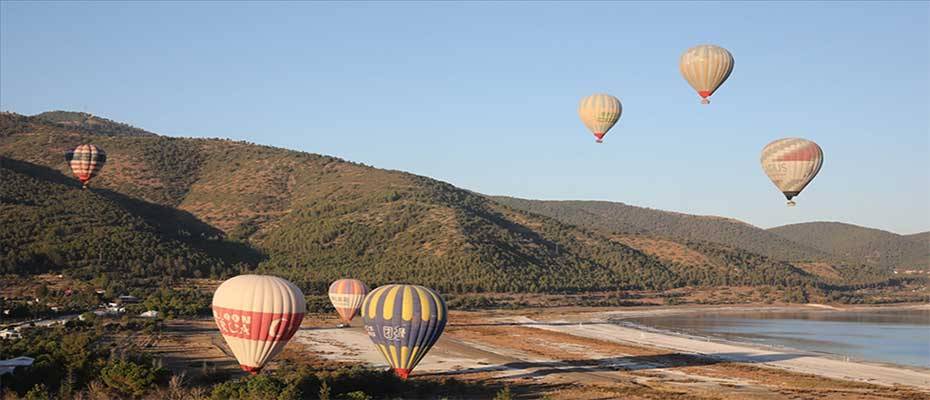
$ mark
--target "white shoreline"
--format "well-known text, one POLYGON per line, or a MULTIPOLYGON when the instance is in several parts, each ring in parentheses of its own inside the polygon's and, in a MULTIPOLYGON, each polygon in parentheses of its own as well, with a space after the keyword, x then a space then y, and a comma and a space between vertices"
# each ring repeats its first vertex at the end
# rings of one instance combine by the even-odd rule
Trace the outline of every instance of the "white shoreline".
MULTIPOLYGON (((889 386, 894 385, 904 385, 930 391, 930 370, 914 367, 838 360, 810 352, 794 351, 790 349, 779 350, 755 347, 749 344, 699 340, 693 337, 631 327, 610 323, 604 318, 567 324, 550 324, 563 321, 537 321, 524 317, 511 319, 528 327, 558 332, 586 338, 672 350, 678 352, 709 357, 729 361, 774 367, 794 372, 812 374, 836 379, 856 381, 889 386)), ((605 317, 616 312, 599 313, 605 317)))

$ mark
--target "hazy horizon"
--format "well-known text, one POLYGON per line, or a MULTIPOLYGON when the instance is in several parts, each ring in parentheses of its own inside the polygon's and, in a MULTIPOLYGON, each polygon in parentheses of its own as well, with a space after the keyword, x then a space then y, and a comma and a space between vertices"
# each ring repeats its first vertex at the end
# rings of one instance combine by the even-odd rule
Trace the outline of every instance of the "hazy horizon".
POLYGON ((369 3, 361 8, 328 3, 277 3, 273 8, 249 3, 142 4, 2 2, 0 10, 0 109, 29 115, 56 109, 84 111, 169 136, 222 137, 323 154, 439 179, 479 193, 545 200, 600 200, 683 213, 733 218, 764 228, 811 221, 837 221, 904 234, 930 231, 930 41, 924 29, 930 21, 930 6, 924 3, 762 3, 662 4, 618 3, 450 3, 369 3), (823 170, 790 208, 758 166, 759 151, 768 141, 787 136, 801 136, 818 142, 826 153, 823 170), (684 49, 707 41, 729 48, 736 60, 734 73, 706 107, 678 74, 676 61, 684 49), (624 116, 599 146, 575 114, 579 98, 603 90, 623 100, 624 116))

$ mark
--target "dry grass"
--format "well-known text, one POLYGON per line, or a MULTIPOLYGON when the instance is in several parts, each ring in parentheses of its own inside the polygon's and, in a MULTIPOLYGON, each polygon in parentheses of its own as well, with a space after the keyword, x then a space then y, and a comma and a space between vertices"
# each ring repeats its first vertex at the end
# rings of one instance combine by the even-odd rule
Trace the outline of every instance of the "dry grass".
POLYGON ((610 239, 636 249, 653 256, 663 261, 677 263, 685 266, 696 267, 721 267, 703 254, 687 247, 679 243, 668 240, 634 235, 612 235, 610 239))

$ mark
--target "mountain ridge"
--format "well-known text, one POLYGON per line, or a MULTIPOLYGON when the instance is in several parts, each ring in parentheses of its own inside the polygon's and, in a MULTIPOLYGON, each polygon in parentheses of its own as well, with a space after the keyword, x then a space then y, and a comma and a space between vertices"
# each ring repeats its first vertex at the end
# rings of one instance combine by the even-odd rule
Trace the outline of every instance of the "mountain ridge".
MULTIPOLYGON (((108 163, 87 190, 105 192, 138 202, 138 214, 159 216, 158 207, 185 213, 209 230, 215 243, 240 243, 255 253, 254 262, 229 263, 213 268, 224 272, 252 270, 281 275, 306 288, 324 290, 330 281, 349 275, 358 277, 373 285, 402 281, 424 284, 447 292, 567 292, 627 289, 663 289, 687 286, 744 285, 817 286, 820 278, 788 262, 733 247, 708 244, 701 239, 661 242, 634 234, 621 237, 519 209, 442 181, 399 171, 384 170, 328 156, 223 139, 176 138, 156 135, 114 134, 105 128, 97 135, 93 126, 76 126, 10 113, 0 114, 0 156, 17 163, 26 163, 47 169, 61 178, 71 175, 61 154, 81 142, 93 142, 108 151, 108 163)), ((33 234, 32 244, 41 248, 46 238, 33 234)), ((749 224, 731 221, 727 224, 745 229, 749 224)), ((714 222, 725 218, 701 217, 714 222)))
POLYGON ((848 260, 861 260, 871 264, 908 269, 918 268, 923 269, 930 268, 930 240, 921 242, 920 238, 929 237, 927 232, 910 235, 902 235, 879 229, 864 227, 848 223, 827 221, 814 221, 770 228, 769 231, 792 241, 809 243, 820 250, 834 254, 848 260))
POLYGON ((829 255, 819 250, 789 240, 742 221, 731 218, 711 216, 699 216, 676 212, 671 212, 607 201, 566 201, 530 200, 504 196, 490 196, 495 200, 517 208, 556 218, 565 222, 609 233, 648 234, 682 240, 698 240, 737 247, 751 252, 789 261, 819 261, 828 259, 829 255))

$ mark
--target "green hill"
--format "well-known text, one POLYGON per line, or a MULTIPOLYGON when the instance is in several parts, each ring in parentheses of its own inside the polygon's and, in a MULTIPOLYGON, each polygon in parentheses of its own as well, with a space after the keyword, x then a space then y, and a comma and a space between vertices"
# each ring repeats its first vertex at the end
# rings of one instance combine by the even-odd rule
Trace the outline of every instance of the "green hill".
MULTIPOLYGON (((16 228, 8 248, 30 248, 37 258, 52 254, 45 221, 67 211, 75 195, 95 199, 82 210, 83 219, 64 224, 101 235, 91 217, 100 201, 104 210, 113 209, 112 220, 133 222, 117 229, 148 234, 140 242, 96 240, 106 254, 120 261, 93 268, 124 271, 167 250, 187 252, 170 258, 183 264, 171 276, 217 276, 252 269, 286 276, 308 289, 323 291, 332 279, 353 275, 373 285, 395 282, 411 282, 430 286, 444 292, 563 292, 721 285, 817 285, 818 277, 791 264, 733 246, 710 243, 699 234, 703 225, 692 227, 693 238, 658 239, 644 228, 622 235, 595 225, 554 219, 537 210, 525 211, 512 202, 498 202, 446 183, 398 171, 387 171, 331 157, 221 139, 172 138, 154 135, 95 133, 92 127, 67 125, 44 118, 5 113, 0 114, 0 154, 22 181, 34 182, 26 192, 62 191, 60 201, 48 202, 22 194, 21 204, 6 214, 11 220, 33 214, 45 216, 30 224, 40 228, 16 228), (61 154, 84 141, 106 148, 109 161, 85 192, 78 189, 61 154), (120 246, 148 246, 138 250, 124 252, 120 246)), ((707 217, 739 232, 764 233, 799 258, 813 258, 821 254, 742 223, 707 217)), ((75 251, 56 267, 90 268, 98 259, 75 251)), ((83 240, 66 230, 51 236, 67 242, 83 240)), ((674 221, 647 222, 644 215, 634 226, 670 226, 674 221)), ((160 268, 141 270, 159 277, 160 268)), ((778 248, 762 248, 777 254, 778 248)))
POLYGON ((613 233, 654 235, 680 241, 699 241, 720 244, 781 260, 796 261, 828 260, 834 257, 825 252, 785 238, 765 230, 740 221, 720 217, 691 215, 632 206, 621 203, 600 201, 553 201, 531 200, 497 196, 494 200, 515 208, 551 217, 563 222, 608 234, 613 233))
POLYGON ((82 190, 79 184, 56 171, 31 163, 0 157, 0 180, 4 183, 0 195, 0 242, 0 273, 31 274, 49 272, 64 272, 79 279, 90 280, 106 275, 111 281, 121 281, 128 285, 141 285, 183 277, 216 276, 238 272, 232 268, 258 264, 260 255, 246 246, 219 239, 217 231, 187 213, 138 200, 107 190, 82 190))
POLYGON ((334 278, 352 275, 374 284, 396 281, 420 282, 445 291, 558 291, 614 289, 624 287, 671 287, 681 280, 657 260, 621 244, 594 238, 588 233, 542 217, 507 209, 482 197, 444 183, 404 173, 377 169, 329 157, 225 140, 187 139, 152 136, 96 135, 33 117, 4 114, 0 120, 0 155, 51 168, 63 177, 69 173, 61 154, 78 143, 92 142, 107 150, 109 157, 102 174, 92 181, 90 192, 108 192, 188 213, 222 236, 249 243, 268 257, 259 269, 283 274, 309 287, 324 287, 334 278))
POLYGON ((897 267, 905 269, 925 269, 930 267, 930 243, 927 233, 905 236, 881 230, 836 222, 810 222, 771 228, 769 231, 787 239, 801 243, 806 243, 822 251, 834 254, 844 259, 888 267, 897 267))

